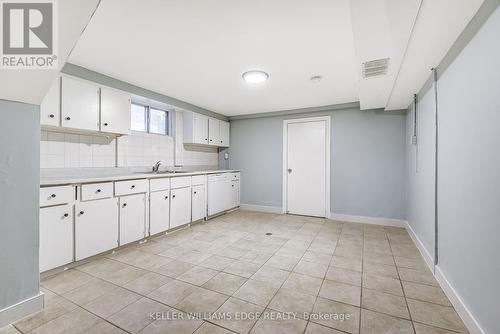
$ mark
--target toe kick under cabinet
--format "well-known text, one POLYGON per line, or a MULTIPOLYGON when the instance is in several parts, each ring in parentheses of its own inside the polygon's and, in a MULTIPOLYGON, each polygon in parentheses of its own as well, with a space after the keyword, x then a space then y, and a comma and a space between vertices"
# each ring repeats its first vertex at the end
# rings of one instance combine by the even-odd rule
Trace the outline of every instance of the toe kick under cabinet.
POLYGON ((172 176, 158 178, 103 182, 56 186, 40 187, 40 273, 100 254, 159 233, 163 233, 239 206, 240 174, 233 172, 187 176, 172 176))

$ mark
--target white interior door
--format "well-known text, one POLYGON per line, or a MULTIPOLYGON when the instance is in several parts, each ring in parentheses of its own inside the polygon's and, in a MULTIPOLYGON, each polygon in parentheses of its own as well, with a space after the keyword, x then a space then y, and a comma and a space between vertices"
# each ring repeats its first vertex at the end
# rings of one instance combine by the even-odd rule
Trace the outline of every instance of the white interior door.
POLYGON ((286 152, 285 177, 286 183, 285 195, 286 205, 285 209, 288 213, 312 216, 326 217, 329 209, 329 118, 310 118, 312 119, 285 121, 285 148, 286 152))

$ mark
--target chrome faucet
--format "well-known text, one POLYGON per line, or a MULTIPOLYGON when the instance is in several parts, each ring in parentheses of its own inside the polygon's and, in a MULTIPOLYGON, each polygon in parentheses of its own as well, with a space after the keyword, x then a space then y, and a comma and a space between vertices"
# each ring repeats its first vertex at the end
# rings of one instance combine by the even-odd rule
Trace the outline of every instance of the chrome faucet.
POLYGON ((157 173, 159 170, 160 165, 162 164, 161 161, 157 161, 153 167, 152 168, 153 173, 157 173))

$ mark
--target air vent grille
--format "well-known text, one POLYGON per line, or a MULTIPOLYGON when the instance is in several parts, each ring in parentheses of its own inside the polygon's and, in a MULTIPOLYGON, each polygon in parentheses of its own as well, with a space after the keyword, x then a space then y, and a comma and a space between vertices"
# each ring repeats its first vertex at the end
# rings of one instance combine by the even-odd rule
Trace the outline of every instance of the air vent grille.
POLYGON ((388 66, 389 62, 389 58, 386 58, 382 59, 378 59, 362 63, 362 70, 363 78, 367 78, 376 76, 385 75, 387 74, 388 66))

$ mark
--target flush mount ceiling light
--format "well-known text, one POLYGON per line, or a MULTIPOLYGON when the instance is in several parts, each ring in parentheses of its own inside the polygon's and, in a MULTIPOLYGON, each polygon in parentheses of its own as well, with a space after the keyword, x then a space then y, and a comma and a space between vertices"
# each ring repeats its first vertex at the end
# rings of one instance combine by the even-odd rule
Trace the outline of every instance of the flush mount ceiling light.
POLYGON ((257 70, 252 70, 250 71, 244 72, 242 75, 243 79, 248 83, 260 83, 264 82, 269 79, 269 74, 263 71, 257 70))

